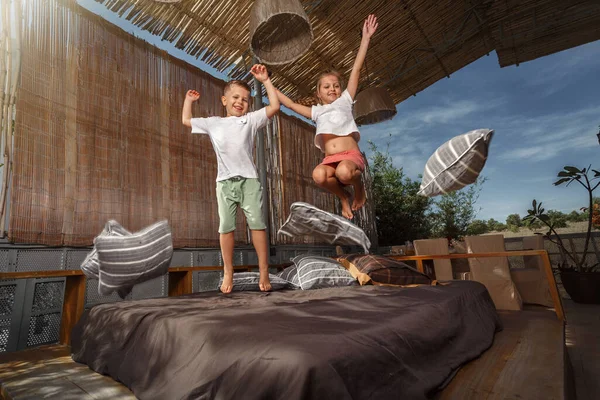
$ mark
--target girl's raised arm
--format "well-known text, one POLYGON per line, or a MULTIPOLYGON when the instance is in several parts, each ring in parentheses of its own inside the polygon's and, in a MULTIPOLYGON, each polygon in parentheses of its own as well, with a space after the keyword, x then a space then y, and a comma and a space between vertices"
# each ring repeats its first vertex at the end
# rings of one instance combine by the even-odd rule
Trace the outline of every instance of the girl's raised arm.
POLYGON ((377 18, 371 13, 364 22, 363 26, 361 43, 348 81, 347 89, 351 97, 354 99, 357 91, 359 80, 360 72, 365 59, 370 40, 370 39, 377 29, 377 18))
POLYGON ((306 106, 296 103, 290 99, 278 90, 277 91, 277 96, 281 104, 293 111, 311 120, 312 115, 312 111, 311 107, 306 106))

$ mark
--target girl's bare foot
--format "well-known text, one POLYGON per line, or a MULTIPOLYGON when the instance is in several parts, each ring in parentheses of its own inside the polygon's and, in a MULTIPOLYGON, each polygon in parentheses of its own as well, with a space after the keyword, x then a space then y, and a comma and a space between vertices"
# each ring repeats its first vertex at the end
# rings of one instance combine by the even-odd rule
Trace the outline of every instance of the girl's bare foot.
POLYGON ((269 277, 268 271, 264 272, 264 274, 261 270, 260 275, 259 282, 259 286, 260 290, 264 292, 269 291, 272 289, 269 277))
POLYGON ((353 214, 352 209, 350 205, 350 196, 347 192, 346 195, 342 198, 340 198, 341 203, 342 207, 342 216, 343 216, 348 219, 352 219, 353 218, 353 214))
POLYGON ((222 285, 221 285, 220 289, 223 293, 227 294, 231 292, 233 288, 233 278, 232 274, 229 274, 225 273, 223 279, 222 285))

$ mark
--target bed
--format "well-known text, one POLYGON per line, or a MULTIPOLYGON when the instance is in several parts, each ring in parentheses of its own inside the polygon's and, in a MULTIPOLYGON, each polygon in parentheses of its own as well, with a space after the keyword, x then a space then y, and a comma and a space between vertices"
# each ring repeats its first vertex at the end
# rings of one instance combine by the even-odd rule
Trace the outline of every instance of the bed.
POLYGON ((286 290, 268 293, 254 292, 235 292, 229 295, 207 292, 177 297, 141 300, 98 305, 85 312, 73 330, 71 339, 72 359, 125 384, 139 399, 422 399, 431 397, 449 382, 462 365, 476 358, 492 345, 495 333, 501 329, 501 323, 490 296, 483 285, 474 281, 452 281, 446 285, 405 288, 381 286, 355 286, 308 290, 286 290))

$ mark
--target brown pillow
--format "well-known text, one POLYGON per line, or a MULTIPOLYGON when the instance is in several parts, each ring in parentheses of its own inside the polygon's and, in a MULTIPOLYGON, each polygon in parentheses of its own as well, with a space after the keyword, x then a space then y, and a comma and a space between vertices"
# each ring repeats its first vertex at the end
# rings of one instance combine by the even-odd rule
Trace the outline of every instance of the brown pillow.
POLYGON ((359 254, 350 254, 339 257, 338 260, 361 285, 371 283, 375 285, 395 285, 402 286, 420 284, 431 285, 432 281, 428 276, 420 272, 414 268, 404 263, 384 256, 359 254))

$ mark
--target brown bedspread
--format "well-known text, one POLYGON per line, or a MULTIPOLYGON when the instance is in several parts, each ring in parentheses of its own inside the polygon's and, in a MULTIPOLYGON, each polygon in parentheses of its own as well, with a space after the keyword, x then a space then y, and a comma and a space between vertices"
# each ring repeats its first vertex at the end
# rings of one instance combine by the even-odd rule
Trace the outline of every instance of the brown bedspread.
POLYGON ((492 345, 495 332, 500 328, 500 321, 485 286, 473 281, 453 281, 450 285, 401 288, 368 286, 265 293, 255 292, 238 292, 228 295, 201 293, 182 297, 154 299, 99 305, 86 312, 72 332, 72 359, 127 385, 139 399, 355 399, 421 399, 432 395, 450 379, 461 365, 477 357, 492 345))

